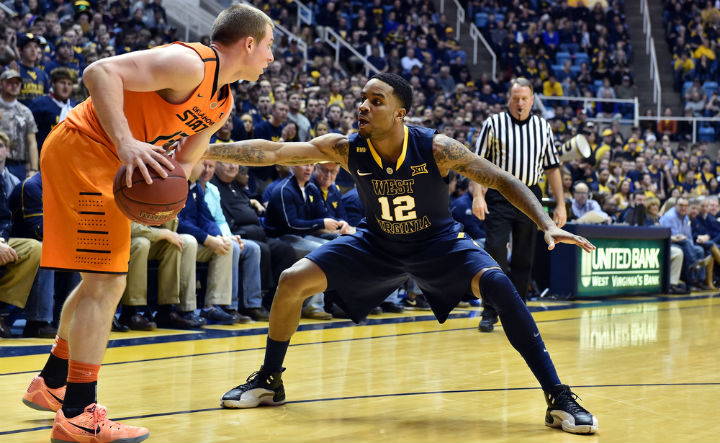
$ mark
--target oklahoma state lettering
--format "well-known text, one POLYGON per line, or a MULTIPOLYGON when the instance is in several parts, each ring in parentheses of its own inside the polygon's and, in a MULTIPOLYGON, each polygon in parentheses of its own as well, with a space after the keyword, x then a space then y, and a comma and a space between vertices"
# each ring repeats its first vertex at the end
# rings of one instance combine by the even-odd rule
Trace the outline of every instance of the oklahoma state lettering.
POLYGON ((181 114, 176 114, 179 120, 185 122, 185 125, 196 133, 208 128, 216 123, 208 117, 196 106, 190 110, 186 110, 181 114))

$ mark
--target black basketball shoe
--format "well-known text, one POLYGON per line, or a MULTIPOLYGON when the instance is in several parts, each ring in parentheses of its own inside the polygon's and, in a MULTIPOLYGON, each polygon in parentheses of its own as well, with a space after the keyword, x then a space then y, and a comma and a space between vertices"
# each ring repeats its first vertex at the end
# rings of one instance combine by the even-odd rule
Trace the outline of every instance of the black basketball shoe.
POLYGON ((592 434, 596 432, 598 428, 598 419, 578 404, 576 400, 579 397, 571 391, 569 386, 561 384, 555 386, 550 392, 545 391, 545 396, 548 407, 546 414, 545 421, 546 426, 556 428, 562 428, 563 431, 576 434, 592 434))
POLYGON ((494 325, 498 322, 498 318, 497 314, 493 313, 487 313, 485 310, 481 315, 481 322, 479 323, 478 330, 482 332, 492 332, 494 328, 494 325))
POLYGON ((221 400, 221 406, 225 408, 252 408, 262 405, 269 405, 273 406, 285 404, 285 393, 281 375, 285 368, 280 371, 269 374, 262 373, 262 367, 260 370, 251 374, 247 379, 246 383, 238 386, 224 394, 221 400))

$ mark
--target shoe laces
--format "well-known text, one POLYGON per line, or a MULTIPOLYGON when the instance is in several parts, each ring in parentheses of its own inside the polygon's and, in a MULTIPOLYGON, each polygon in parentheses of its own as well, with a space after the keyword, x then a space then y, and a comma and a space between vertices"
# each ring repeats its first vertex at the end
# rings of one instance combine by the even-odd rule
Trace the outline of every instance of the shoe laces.
POLYGON ((563 388, 554 393, 550 394, 551 399, 554 399, 553 404, 558 405, 558 404, 562 405, 564 410, 572 414, 584 413, 588 413, 588 411, 578 404, 577 400, 582 400, 578 395, 571 391, 569 387, 563 387, 563 388))
MULTIPOLYGON (((235 389, 247 390, 245 389, 256 387, 259 385, 263 384, 268 387, 272 386, 272 385, 275 380, 275 374, 268 374, 258 370, 249 375, 246 380, 246 383, 240 385, 235 389)), ((282 368, 280 372, 284 371, 285 368, 282 368)))
POLYGON ((98 434, 98 429, 104 425, 104 421, 106 420, 107 412, 105 408, 98 407, 98 405, 93 405, 88 412, 92 412, 92 420, 94 432, 94 436, 98 434))
POLYGON ((120 426, 116 423, 112 421, 107 418, 107 410, 104 406, 96 405, 92 407, 91 411, 87 411, 92 413, 94 426, 94 434, 97 435, 100 428, 104 428, 106 426, 112 430, 113 429, 119 430, 120 426))

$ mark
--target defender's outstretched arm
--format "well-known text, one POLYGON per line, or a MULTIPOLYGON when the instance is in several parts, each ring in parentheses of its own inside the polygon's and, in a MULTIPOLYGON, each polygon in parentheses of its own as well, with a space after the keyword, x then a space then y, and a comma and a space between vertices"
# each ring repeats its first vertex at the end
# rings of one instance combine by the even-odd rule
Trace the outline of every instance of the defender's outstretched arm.
POLYGON ((537 227, 545 232, 545 238, 550 250, 554 248, 555 242, 576 244, 589 253, 594 247, 587 239, 564 231, 557 227, 543 209, 540 203, 528 187, 515 177, 488 161, 473 153, 458 141, 441 134, 434 136, 433 145, 433 156, 442 174, 446 174, 449 170, 453 170, 484 186, 498 190, 511 203, 523 212, 535 223, 537 227))
POLYGON ((277 164, 288 165, 302 165, 320 162, 335 162, 346 168, 347 162, 349 145, 348 140, 345 136, 338 134, 327 134, 305 142, 275 142, 259 139, 247 140, 231 143, 221 143, 211 144, 203 158, 251 166, 265 166, 277 164))

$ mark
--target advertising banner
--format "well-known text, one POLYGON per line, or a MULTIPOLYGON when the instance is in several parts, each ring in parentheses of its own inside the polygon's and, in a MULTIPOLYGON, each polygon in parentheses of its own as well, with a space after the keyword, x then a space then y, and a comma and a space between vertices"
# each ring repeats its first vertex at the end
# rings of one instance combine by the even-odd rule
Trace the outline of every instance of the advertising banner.
POLYGON ((580 272, 576 297, 587 297, 643 293, 660 293, 662 289, 662 276, 664 271, 665 257, 665 241, 661 239, 646 240, 632 239, 592 239, 597 249, 591 253, 584 253, 578 254, 580 272))

